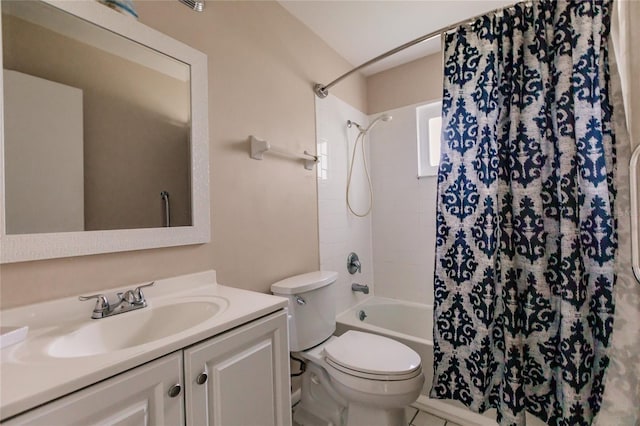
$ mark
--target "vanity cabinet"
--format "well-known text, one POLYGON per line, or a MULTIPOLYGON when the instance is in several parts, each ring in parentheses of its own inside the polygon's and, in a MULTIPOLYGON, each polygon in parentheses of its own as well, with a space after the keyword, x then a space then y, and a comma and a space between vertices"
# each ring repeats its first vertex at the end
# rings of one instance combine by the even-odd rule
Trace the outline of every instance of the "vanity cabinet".
POLYGON ((143 425, 183 425, 258 426, 291 426, 287 327, 286 311, 281 310, 271 314, 113 377, 34 409, 2 423, 3 426, 27 425, 63 425, 67 426, 106 425, 134 426, 143 425))
POLYGON ((182 397, 170 397, 167 391, 177 384, 183 383, 182 353, 178 352, 143 365, 37 408, 3 423, 2 426, 27 425, 63 425, 67 426, 106 425, 184 425, 184 411, 182 397))
POLYGON ((291 424, 290 394, 289 383, 288 339, 286 325, 286 314, 282 313, 273 318, 268 317, 191 347, 184 351, 186 394, 186 417, 188 425, 208 425, 222 426, 241 425, 278 426, 291 424))

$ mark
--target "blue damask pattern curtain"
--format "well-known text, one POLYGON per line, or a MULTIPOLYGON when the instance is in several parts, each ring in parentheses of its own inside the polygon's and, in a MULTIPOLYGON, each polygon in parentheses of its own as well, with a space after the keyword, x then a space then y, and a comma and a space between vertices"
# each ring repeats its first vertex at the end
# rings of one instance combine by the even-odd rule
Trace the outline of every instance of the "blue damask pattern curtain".
POLYGON ((613 316, 614 257, 617 249, 616 223, 613 215, 615 151, 609 94, 608 44, 610 1, 556 1, 544 0, 523 4, 481 18, 446 35, 444 49, 443 150, 439 167, 434 325, 434 378, 430 397, 456 399, 478 412, 496 406, 500 425, 523 425, 526 410, 551 425, 589 425, 600 408, 613 316))

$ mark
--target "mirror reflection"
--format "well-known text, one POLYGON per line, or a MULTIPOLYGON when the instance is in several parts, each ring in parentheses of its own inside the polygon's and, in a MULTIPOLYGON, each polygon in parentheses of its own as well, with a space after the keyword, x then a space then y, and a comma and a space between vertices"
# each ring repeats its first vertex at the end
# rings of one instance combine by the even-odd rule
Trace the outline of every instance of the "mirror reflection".
POLYGON ((45 4, 34 1, 2 1, 2 34, 4 81, 5 218, 7 234, 21 234, 144 228, 192 225, 190 159, 191 114, 190 107, 190 69, 188 65, 45 4))

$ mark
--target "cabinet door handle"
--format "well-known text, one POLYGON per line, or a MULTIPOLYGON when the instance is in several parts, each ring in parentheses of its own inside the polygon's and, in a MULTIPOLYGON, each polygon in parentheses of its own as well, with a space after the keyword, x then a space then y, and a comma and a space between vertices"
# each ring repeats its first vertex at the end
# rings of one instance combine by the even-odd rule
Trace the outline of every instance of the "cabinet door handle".
POLYGON ((207 382, 208 376, 206 372, 203 372, 199 374, 196 379, 196 383, 199 385, 202 385, 207 382))
POLYGON ((177 397, 181 392, 181 386, 179 383, 170 387, 168 394, 171 398, 177 397))

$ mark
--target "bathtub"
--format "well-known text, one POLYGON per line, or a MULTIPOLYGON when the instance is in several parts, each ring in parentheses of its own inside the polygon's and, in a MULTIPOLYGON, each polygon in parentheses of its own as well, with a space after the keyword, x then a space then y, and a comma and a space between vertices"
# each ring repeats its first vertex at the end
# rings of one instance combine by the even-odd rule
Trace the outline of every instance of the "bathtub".
POLYGON ((340 335, 349 330, 356 330, 374 333, 392 338, 410 347, 420 355, 426 380, 422 393, 414 406, 462 426, 496 426, 495 415, 495 410, 490 410, 482 415, 474 413, 458 402, 432 399, 428 397, 433 377, 433 309, 432 305, 427 305, 384 298, 373 296, 337 316, 336 335, 340 335), (366 315, 365 320, 360 320, 361 311, 366 315))

